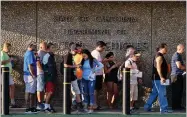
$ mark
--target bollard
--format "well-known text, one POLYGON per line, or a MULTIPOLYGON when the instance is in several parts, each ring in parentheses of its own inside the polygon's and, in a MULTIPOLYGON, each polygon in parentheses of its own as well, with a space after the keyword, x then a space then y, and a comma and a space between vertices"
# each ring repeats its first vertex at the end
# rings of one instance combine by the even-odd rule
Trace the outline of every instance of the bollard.
POLYGON ((9 115, 9 79, 10 75, 9 71, 9 67, 3 67, 1 68, 2 72, 2 115, 9 115))
POLYGON ((130 68, 123 68, 123 107, 122 105, 123 109, 123 114, 128 115, 130 114, 130 68))
POLYGON ((64 66, 64 81, 63 85, 64 83, 63 88, 63 114, 71 114, 71 79, 70 81, 71 77, 70 79, 71 75, 71 68, 65 68, 64 66))

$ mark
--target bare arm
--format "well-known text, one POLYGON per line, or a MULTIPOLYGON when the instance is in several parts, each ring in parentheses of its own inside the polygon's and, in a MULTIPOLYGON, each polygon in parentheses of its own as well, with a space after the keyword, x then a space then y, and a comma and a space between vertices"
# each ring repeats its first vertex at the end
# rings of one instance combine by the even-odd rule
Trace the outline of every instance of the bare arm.
POLYGON ((176 64, 178 68, 182 70, 186 70, 186 67, 183 65, 182 65, 180 61, 177 61, 176 64))
POLYGON ((39 68, 39 70, 43 70, 42 67, 41 62, 39 61, 37 61, 37 68, 39 68))
POLYGON ((77 68, 77 66, 64 64, 64 67, 67 68, 77 68))
POLYGON ((32 65, 30 63, 29 68, 29 70, 32 76, 35 77, 36 77, 34 74, 34 69, 32 65))
POLYGON ((110 60, 106 58, 102 60, 103 65, 104 64, 110 60))
POLYGON ((110 72, 114 67, 113 66, 109 68, 107 68, 107 64, 105 62, 104 67, 104 71, 106 75, 106 73, 110 73, 110 72))
POLYGON ((160 56, 156 58, 156 65, 157 71, 160 77, 161 78, 167 79, 163 77, 161 70, 161 66, 163 62, 163 60, 161 56, 160 56))

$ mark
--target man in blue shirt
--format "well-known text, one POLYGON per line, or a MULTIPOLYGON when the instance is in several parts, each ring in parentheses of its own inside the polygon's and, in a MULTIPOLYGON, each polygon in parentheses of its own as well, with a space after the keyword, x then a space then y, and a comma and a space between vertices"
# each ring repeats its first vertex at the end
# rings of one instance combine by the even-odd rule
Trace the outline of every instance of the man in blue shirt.
POLYGON ((183 85, 183 74, 185 70, 186 72, 186 68, 183 60, 182 59, 182 54, 184 51, 184 45, 180 44, 177 47, 177 51, 173 54, 171 62, 171 66, 172 70, 171 74, 172 90, 172 109, 175 110, 179 110, 184 109, 181 105, 182 101, 183 85))
POLYGON ((25 90, 25 97, 26 105, 26 109, 25 113, 37 113, 37 111, 35 107, 34 106, 34 95, 36 92, 37 85, 36 80, 37 73, 36 68, 36 59, 34 53, 36 50, 36 45, 32 44, 30 44, 29 43, 28 48, 25 54, 24 55, 24 74, 25 90))

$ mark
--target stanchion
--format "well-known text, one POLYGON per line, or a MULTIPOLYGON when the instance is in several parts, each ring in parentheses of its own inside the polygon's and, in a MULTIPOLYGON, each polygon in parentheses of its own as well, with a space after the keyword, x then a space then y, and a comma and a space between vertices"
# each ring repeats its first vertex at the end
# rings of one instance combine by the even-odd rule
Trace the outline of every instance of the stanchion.
POLYGON ((70 79, 71 75, 71 68, 64 68, 64 80, 63 85, 64 83, 63 88, 63 114, 71 114, 71 77, 70 79))
POLYGON ((3 67, 1 68, 2 70, 2 115, 9 115, 9 76, 10 78, 9 74, 10 76, 9 69, 8 67, 3 67))
POLYGON ((123 107, 122 105, 123 109, 123 114, 128 115, 130 114, 130 68, 123 68, 123 107))

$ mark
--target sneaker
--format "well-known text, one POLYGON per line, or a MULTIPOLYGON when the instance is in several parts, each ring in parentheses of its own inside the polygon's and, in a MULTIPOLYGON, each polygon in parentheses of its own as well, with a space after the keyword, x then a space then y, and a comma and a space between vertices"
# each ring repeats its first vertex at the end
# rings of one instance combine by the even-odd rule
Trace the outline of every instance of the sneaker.
POLYGON ((88 109, 84 109, 84 112, 88 113, 86 112, 90 111, 88 109))
POLYGON ((38 113, 36 108, 31 108, 31 113, 35 113, 34 114, 38 113))
POLYGON ((78 110, 77 109, 76 114, 81 114, 85 113, 84 110, 78 110))
POLYGON ((25 110, 25 114, 32 114, 30 107, 29 109, 27 109, 25 110))
POLYGON ((130 110, 130 114, 137 114, 139 112, 135 111, 137 110, 133 108, 131 109, 130 110))
POLYGON ((93 110, 90 110, 86 113, 90 114, 93 113, 93 110))
POLYGON ((103 108, 101 106, 97 106, 96 110, 102 110, 103 108))
POLYGON ((47 108, 46 110, 45 108, 45 112, 49 114, 52 113, 51 109, 47 108))
POLYGON ((154 112, 154 110, 152 109, 143 109, 147 112, 154 112))
POLYGON ((88 111, 88 105, 87 104, 83 104, 83 110, 86 114, 88 111))
POLYGON ((36 107, 37 111, 43 111, 44 110, 44 106, 41 102, 41 104, 37 104, 37 109, 36 107))
POLYGON ((171 110, 167 110, 159 112, 162 114, 166 114, 174 112, 171 110))
POLYGON ((73 110, 77 110, 77 106, 76 105, 72 105, 71 108, 73 110))

